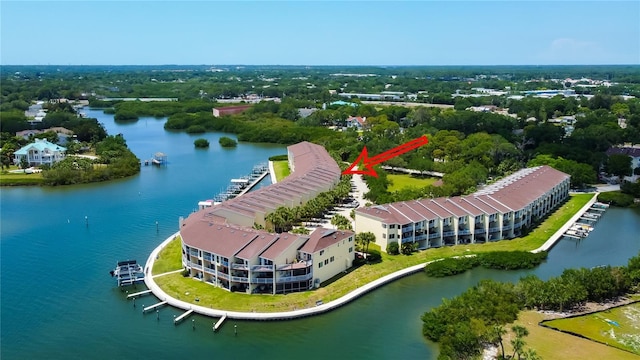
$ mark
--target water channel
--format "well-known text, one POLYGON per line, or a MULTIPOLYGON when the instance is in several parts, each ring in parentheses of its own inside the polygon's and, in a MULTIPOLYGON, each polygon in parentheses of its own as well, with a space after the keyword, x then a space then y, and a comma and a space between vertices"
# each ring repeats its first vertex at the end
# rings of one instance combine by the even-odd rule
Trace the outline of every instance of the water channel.
POLYGON ((303 357, 309 359, 346 358, 355 359, 414 358, 435 359, 439 349, 421 336, 420 315, 446 297, 455 296, 485 277, 502 281, 515 281, 525 274, 534 273, 544 279, 558 275, 566 268, 605 265, 623 265, 640 250, 640 211, 610 208, 589 237, 581 241, 561 240, 552 250, 547 262, 533 270, 504 272, 478 269, 451 278, 434 279, 418 274, 396 281, 328 314, 293 321, 273 322, 227 322, 215 335, 211 330, 214 319, 196 316, 177 326, 171 320, 182 312, 164 307, 158 314, 142 314, 141 305, 157 302, 154 297, 140 298, 135 309, 108 274, 118 260, 133 258, 144 261, 152 249, 177 229, 178 219, 196 209, 198 201, 210 198, 225 188, 230 178, 246 175, 255 164, 267 161, 268 156, 287 153, 283 145, 239 143, 236 149, 222 149, 218 144, 219 137, 232 134, 210 133, 197 136, 163 130, 164 119, 142 118, 134 123, 118 124, 100 110, 86 109, 85 114, 100 119, 110 134, 122 133, 133 152, 143 161, 159 150, 169 155, 166 167, 144 166, 138 176, 108 183, 52 188, 29 187, 0 189, 0 284, 1 288, 0 355, 1 359, 29 359, 41 357, 51 359, 176 358, 202 358, 265 359, 303 357), (212 145, 208 150, 194 149, 193 140, 206 137, 212 145), (234 336, 233 325, 238 325, 238 334, 234 336))

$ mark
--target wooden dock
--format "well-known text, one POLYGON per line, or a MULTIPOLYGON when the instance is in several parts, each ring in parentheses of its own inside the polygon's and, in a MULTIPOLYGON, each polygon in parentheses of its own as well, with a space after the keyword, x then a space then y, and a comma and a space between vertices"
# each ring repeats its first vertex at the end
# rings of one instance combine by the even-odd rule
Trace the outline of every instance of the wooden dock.
POLYGON ((144 291, 143 291, 127 295, 127 298, 134 298, 143 295, 149 294, 153 291, 151 290, 146 290, 144 291))
POLYGON ((161 302, 156 304, 143 308, 143 313, 145 313, 148 311, 153 310, 157 308, 167 304, 167 301, 163 301, 161 302))
POLYGON ((187 317, 191 314, 192 314, 194 310, 192 308, 181 315, 174 319, 174 325, 178 324, 181 321, 187 317))
POLYGON ((227 317, 227 315, 225 314, 217 321, 213 328, 213 331, 216 332, 226 319, 227 317))

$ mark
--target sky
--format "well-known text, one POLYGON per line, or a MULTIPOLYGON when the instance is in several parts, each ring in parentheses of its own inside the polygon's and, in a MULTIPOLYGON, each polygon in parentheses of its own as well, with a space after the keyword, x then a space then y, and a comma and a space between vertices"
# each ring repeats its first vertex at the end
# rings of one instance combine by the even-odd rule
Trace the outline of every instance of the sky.
POLYGON ((640 64, 640 1, 481 1, 258 1, 58 1, 0 0, 0 65, 337 65, 561 65, 640 64))

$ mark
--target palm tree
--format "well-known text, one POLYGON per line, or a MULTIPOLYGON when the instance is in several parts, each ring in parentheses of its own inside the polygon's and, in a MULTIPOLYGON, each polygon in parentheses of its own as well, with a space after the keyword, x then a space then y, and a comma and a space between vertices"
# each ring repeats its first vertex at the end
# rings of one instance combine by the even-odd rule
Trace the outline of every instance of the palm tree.
POLYGON ((373 233, 369 232, 364 232, 356 235, 356 241, 361 243, 363 248, 364 247, 365 247, 364 252, 368 252, 368 247, 370 242, 375 242, 375 236, 373 233))
POLYGON ((525 344, 526 344, 523 338, 529 334, 528 330, 524 327, 519 325, 512 326, 512 330, 515 334, 515 338, 511 340, 511 344, 514 350, 514 352, 511 358, 513 359, 517 353, 518 359, 520 360, 523 349, 525 344))
POLYGON ((505 354, 503 340, 502 338, 507 332, 504 327, 504 326, 497 324, 496 323, 493 327, 495 338, 498 341, 501 348, 501 358, 503 359, 505 358, 505 354))

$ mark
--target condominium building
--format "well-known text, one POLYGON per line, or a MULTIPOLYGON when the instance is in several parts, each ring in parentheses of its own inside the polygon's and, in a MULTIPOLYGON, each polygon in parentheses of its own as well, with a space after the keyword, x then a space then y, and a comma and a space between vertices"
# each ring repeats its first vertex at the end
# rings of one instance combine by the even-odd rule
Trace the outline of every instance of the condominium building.
POLYGON ((356 232, 372 232, 376 237, 376 241, 384 252, 389 243, 395 242, 401 245, 407 243, 417 244, 418 249, 424 249, 452 245, 487 242, 516 237, 538 220, 547 214, 564 201, 569 195, 570 176, 546 165, 521 170, 471 195, 446 198, 424 199, 398 202, 356 209, 356 232))
POLYGON ((281 206, 293 207, 301 205, 322 192, 330 190, 338 183, 341 175, 340 168, 323 147, 306 141, 288 147, 288 155, 291 174, 285 180, 191 214, 188 218, 180 221, 180 233, 182 240, 182 263, 193 277, 231 291, 275 294, 307 290, 317 286, 351 267, 354 259, 354 232, 319 228, 309 235, 287 233, 275 234, 252 228, 256 225, 266 226, 265 216, 281 206))

